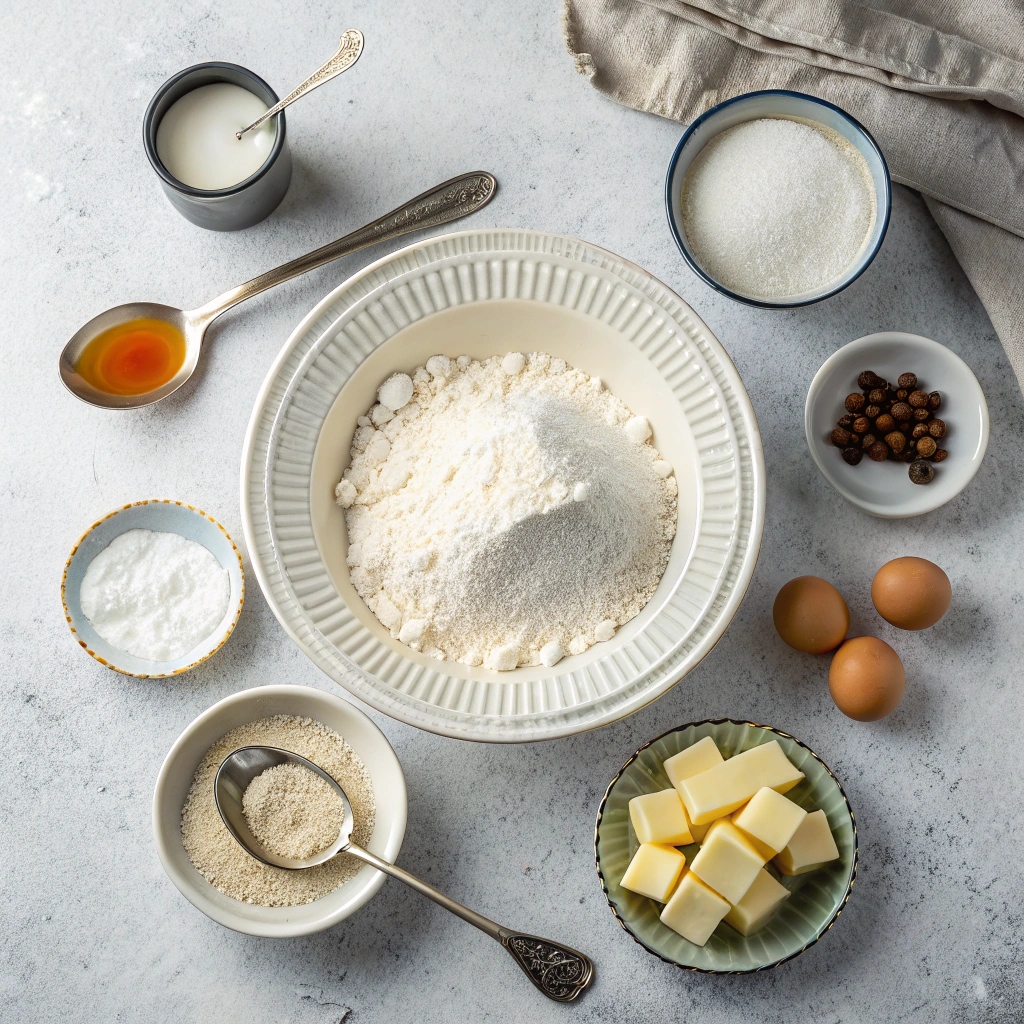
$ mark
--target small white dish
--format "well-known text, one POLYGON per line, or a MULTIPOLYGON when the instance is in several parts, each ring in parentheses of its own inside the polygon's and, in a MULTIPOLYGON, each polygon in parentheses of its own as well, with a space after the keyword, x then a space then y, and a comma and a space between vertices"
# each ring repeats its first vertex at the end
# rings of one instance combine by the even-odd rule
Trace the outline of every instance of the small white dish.
POLYGON ((613 722, 647 705, 680 681, 712 649, 740 605, 756 561, 764 519, 764 464, 756 418, 737 370, 721 345, 686 302, 642 269, 588 242, 541 232, 509 229, 460 232, 427 239, 380 259, 335 289, 295 329, 265 381, 249 424, 242 462, 242 516, 248 551, 266 600, 290 636, 333 679, 372 707, 410 725, 457 738, 497 742, 533 741, 582 732, 613 722), (512 351, 543 350, 602 380, 611 392, 652 422, 655 445, 673 465, 679 488, 679 521, 666 573, 648 605, 612 638, 552 667, 526 666, 502 673, 429 658, 392 638, 357 595, 348 577, 345 516, 334 500, 334 488, 345 466, 357 415, 371 405, 377 385, 399 369, 409 373, 435 352, 480 358, 512 351))
POLYGON ((244 601, 244 573, 240 552, 223 526, 205 512, 179 501, 164 499, 149 499, 125 505, 109 513, 88 528, 72 549, 62 575, 61 594, 66 620, 74 638, 87 653, 107 668, 140 678, 161 678, 185 672, 211 657, 229 638, 239 618, 244 601), (230 594, 227 609, 221 622, 209 637, 177 659, 166 661, 152 661, 119 650, 97 634, 82 610, 80 602, 80 586, 91 561, 118 536, 132 529, 147 529, 157 532, 174 533, 201 544, 214 555, 229 575, 230 594))
POLYGON ((844 498, 870 514, 882 518, 906 518, 930 512, 957 496, 975 476, 985 455, 989 434, 989 416, 986 401, 978 380, 965 362, 948 348, 930 339, 900 332, 880 332, 847 343, 824 362, 811 382, 805 405, 805 435, 812 458, 826 479, 844 498), (942 445, 949 453, 947 460, 935 465, 935 476, 930 484, 916 485, 909 480, 907 463, 891 461, 875 463, 865 457, 856 467, 846 463, 830 440, 831 431, 845 411, 845 398, 858 389, 857 375, 870 369, 892 383, 903 372, 917 373, 922 390, 941 392, 942 403, 937 415, 948 425, 942 445))
POLYGON ((307 686, 275 685, 245 690, 224 698, 193 721, 176 740, 160 768, 153 799, 153 826, 158 855, 166 874, 189 902, 219 924, 242 933, 270 937, 290 937, 315 933, 339 923, 364 905, 380 888, 386 876, 366 865, 353 878, 317 901, 292 907, 260 907, 235 900, 216 889, 192 866, 181 840, 181 811, 198 765, 209 748, 229 730, 272 715, 292 715, 314 719, 341 735, 365 764, 373 782, 376 820, 373 834, 366 849, 393 864, 401 848, 407 820, 407 790, 401 766, 387 738, 367 716, 344 699, 307 686))

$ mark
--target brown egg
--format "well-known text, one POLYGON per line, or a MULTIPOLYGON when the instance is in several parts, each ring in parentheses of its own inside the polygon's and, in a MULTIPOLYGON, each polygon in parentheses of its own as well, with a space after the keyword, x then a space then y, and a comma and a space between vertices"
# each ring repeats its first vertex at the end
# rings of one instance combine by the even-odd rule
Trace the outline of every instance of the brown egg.
POLYGON ((802 576, 788 582, 779 591, 773 607, 773 620, 780 637, 790 646, 803 652, 818 654, 833 650, 845 639, 849 626, 849 613, 846 603, 838 590, 825 580, 814 576, 802 576))
POLYGON ((834 655, 829 672, 829 689, 836 706, 846 716, 859 721, 873 721, 886 717, 900 704, 905 686, 905 672, 899 656, 888 644, 874 637, 864 636, 847 640, 834 655))
POLYGON ((889 561, 878 570, 872 582, 871 597, 876 610, 889 623, 905 630, 922 630, 930 627, 941 619, 950 606, 952 593, 949 579, 939 566, 923 558, 908 556, 889 561))

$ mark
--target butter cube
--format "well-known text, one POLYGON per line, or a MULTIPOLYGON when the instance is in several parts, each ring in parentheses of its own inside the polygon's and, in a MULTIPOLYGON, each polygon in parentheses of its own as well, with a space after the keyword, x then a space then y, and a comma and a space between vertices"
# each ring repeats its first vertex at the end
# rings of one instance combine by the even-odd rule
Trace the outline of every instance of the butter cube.
POLYGON ((710 737, 704 737, 696 743, 666 760, 663 765, 666 774, 673 785, 678 788, 680 782, 723 762, 723 758, 717 746, 710 737))
POLYGON ((688 871, 660 915, 662 923, 696 945, 703 946, 730 909, 729 903, 699 880, 692 871, 688 871))
POLYGON ((685 856, 673 847, 659 844, 640 844, 620 882, 623 887, 662 903, 666 902, 676 885, 686 863, 685 856))
POLYGON ((768 787, 762 787, 732 819, 739 829, 771 850, 767 860, 784 849, 808 813, 791 800, 768 787))
POLYGON ((787 758, 777 741, 771 741, 738 754, 692 777, 681 780, 677 787, 692 824, 702 825, 738 809, 761 788, 769 787, 783 794, 805 777, 787 758))
POLYGON ((782 874, 791 875, 801 874, 815 869, 839 857, 839 853, 824 811, 818 810, 807 814, 787 845, 773 860, 782 874))
POLYGON ((745 936, 749 936, 762 927, 775 912, 782 902, 789 897, 790 892, 783 886, 767 871, 762 869, 740 901, 732 907, 725 916, 725 921, 745 936))
POLYGON ((710 830, 700 850, 693 859, 690 870, 694 874, 731 904, 737 904, 749 888, 766 861, 731 822, 723 821, 710 830))
POLYGON ((675 788, 647 794, 632 798, 629 803, 630 819, 637 837, 641 844, 654 843, 673 846, 692 844, 694 840, 689 829, 689 822, 680 798, 675 788))
MULTIPOLYGON (((747 833, 743 832, 743 837, 758 853, 762 858, 763 862, 767 862, 775 856, 776 852, 765 844, 747 833)), ((716 828, 727 822, 734 823, 735 815, 717 819, 709 825, 699 827, 707 829, 706 835, 703 841, 706 842, 708 837, 712 834, 716 828)))

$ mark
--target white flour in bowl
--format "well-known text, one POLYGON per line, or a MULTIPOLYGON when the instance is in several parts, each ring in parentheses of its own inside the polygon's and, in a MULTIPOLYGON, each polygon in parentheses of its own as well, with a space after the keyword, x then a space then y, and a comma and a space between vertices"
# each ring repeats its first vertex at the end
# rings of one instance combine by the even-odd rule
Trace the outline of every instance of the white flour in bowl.
POLYGON ((391 636, 432 657, 502 670, 533 664, 555 665, 565 654, 580 654, 635 616, 651 598, 665 570, 677 520, 676 481, 669 466, 649 442, 651 427, 588 375, 542 353, 512 353, 483 361, 434 355, 411 376, 396 374, 381 386, 378 403, 359 419, 350 454, 350 465, 336 489, 337 501, 346 508, 351 582, 391 636))

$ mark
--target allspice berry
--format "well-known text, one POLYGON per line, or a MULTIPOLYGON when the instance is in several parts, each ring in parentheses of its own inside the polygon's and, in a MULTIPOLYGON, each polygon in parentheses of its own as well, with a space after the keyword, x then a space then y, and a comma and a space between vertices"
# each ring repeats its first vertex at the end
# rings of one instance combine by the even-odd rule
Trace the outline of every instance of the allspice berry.
POLYGON ((907 441, 905 435, 897 431, 893 431, 885 436, 885 441, 894 454, 899 455, 905 449, 907 441))
POLYGON ((908 403, 914 408, 926 408, 929 403, 929 394, 915 389, 908 397, 908 403))
POLYGON ((864 395, 857 393, 850 393, 845 400, 845 407, 849 413, 857 413, 861 411, 867 403, 864 395))
POLYGON ((944 461, 948 456, 948 451, 939 447, 931 457, 933 463, 938 463, 944 461))
POLYGON ((872 434, 866 434, 861 441, 861 446, 864 451, 868 450, 879 440, 872 434))
POLYGON ((892 406, 890 412, 894 419, 898 421, 907 421, 912 417, 913 411, 912 407, 904 401, 897 401, 892 406))
POLYGON ((837 425, 832 431, 830 437, 831 442, 835 447, 844 448, 849 445, 850 437, 849 431, 837 425))
POLYGON ((930 436, 921 437, 917 442, 916 451, 921 458, 929 458, 934 454, 937 449, 937 445, 934 439, 930 436))
POLYGON ((857 465, 861 461, 863 452, 859 449, 854 447, 847 447, 842 452, 842 457, 849 465, 853 466, 857 465))
POLYGON ((925 485, 929 483, 934 479, 935 471, 933 466, 928 462, 921 459, 917 459, 910 464, 909 471, 909 478, 915 484, 925 485))
POLYGON ((867 454, 873 461, 882 462, 888 458, 889 452, 888 446, 883 442, 876 442, 867 450, 867 454))
POLYGON ((854 432, 862 435, 867 433, 871 425, 869 420, 863 416, 858 416, 854 421, 852 425, 852 429, 854 432))
POLYGON ((932 420, 927 424, 928 432, 932 438, 939 439, 945 436, 946 428, 944 421, 936 418, 932 420))
POLYGON ((929 426, 925 423, 916 423, 912 429, 912 433, 911 435, 914 440, 921 438, 929 433, 929 426))
POLYGON ((928 406, 934 413, 941 405, 941 394, 937 391, 929 393, 929 401, 928 406))
POLYGON ((927 421, 931 415, 931 411, 926 408, 915 408, 913 414, 914 421, 922 422, 927 421))
POLYGON ((876 404, 869 404, 865 406, 862 414, 870 419, 874 419, 881 414, 881 406, 876 404))
POLYGON ((887 413, 883 413, 875 419, 875 427, 880 433, 884 435, 895 429, 895 421, 893 417, 887 413))
POLYGON ((914 373, 907 372, 900 375, 897 381, 899 388, 909 391, 916 389, 918 378, 914 373))

